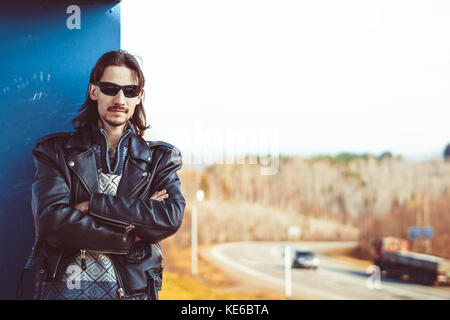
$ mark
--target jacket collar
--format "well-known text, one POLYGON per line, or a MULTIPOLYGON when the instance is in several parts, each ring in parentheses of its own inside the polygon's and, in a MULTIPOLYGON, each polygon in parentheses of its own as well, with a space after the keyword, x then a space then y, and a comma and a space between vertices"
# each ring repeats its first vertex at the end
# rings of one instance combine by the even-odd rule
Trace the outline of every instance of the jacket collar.
POLYGON ((134 134, 130 136, 129 147, 128 151, 130 156, 135 159, 139 159, 145 161, 149 163, 151 162, 151 154, 150 149, 146 141, 141 137, 134 134))
POLYGON ((90 148, 93 144, 93 142, 90 131, 86 128, 82 128, 72 133, 65 146, 66 149, 68 149, 84 151, 90 148))
MULTIPOLYGON (((94 144, 91 130, 88 128, 83 128, 74 132, 68 140, 65 147, 69 149, 76 150, 83 152, 91 148, 94 144)), ((136 134, 133 129, 133 134, 130 135, 129 146, 128 152, 130 157, 151 163, 151 153, 148 145, 146 141, 141 137, 136 134)))
MULTIPOLYGON (((68 140, 65 147, 69 151, 68 156, 67 163, 83 183, 90 195, 91 194, 100 192, 97 171, 97 166, 94 151, 94 143, 91 130, 88 128, 74 132, 68 140)), ((146 163, 151 163, 151 151, 145 140, 135 134, 131 134, 129 138, 129 144, 128 151, 129 161, 125 161, 123 169, 123 174, 117 190, 117 195, 123 195, 128 196, 136 190, 148 176, 146 163)))

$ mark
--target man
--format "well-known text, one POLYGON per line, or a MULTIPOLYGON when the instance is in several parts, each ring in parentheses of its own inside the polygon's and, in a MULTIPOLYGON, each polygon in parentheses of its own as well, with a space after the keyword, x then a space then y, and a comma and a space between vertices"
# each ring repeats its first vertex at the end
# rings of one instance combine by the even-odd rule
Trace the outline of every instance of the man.
POLYGON ((34 299, 157 299, 162 281, 162 256, 160 241, 174 234, 181 225, 185 204, 177 172, 181 167, 181 154, 173 145, 162 142, 147 142, 142 137, 147 126, 142 100, 145 79, 136 58, 122 50, 105 53, 97 62, 91 73, 86 101, 80 109, 80 113, 72 122, 75 129, 74 133, 56 133, 40 139, 33 151, 36 168, 35 180, 32 186, 32 207, 37 238, 32 254, 25 269, 37 269, 34 299))

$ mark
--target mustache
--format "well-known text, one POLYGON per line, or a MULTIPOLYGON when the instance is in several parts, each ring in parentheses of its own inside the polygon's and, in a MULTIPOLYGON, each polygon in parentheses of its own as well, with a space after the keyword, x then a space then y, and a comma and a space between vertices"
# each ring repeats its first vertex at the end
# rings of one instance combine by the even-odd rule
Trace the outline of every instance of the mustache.
POLYGON ((128 113, 128 110, 125 108, 120 107, 116 106, 111 106, 113 107, 110 107, 106 110, 111 111, 121 111, 127 113, 128 113))

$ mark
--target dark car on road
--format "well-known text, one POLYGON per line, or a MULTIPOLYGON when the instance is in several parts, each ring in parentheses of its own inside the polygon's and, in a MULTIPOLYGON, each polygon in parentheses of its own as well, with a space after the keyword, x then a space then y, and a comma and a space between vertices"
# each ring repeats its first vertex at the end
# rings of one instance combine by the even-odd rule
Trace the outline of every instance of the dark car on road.
POLYGON ((296 250, 292 265, 293 268, 311 268, 316 269, 319 267, 320 261, 318 257, 316 256, 314 252, 310 251, 296 250))

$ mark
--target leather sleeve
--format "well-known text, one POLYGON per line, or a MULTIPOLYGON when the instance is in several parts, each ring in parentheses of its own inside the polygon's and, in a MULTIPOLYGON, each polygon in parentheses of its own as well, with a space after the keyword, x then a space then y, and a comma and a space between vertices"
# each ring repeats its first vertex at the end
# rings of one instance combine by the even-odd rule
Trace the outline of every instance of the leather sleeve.
POLYGON ((37 144, 33 151, 33 157, 36 168, 36 172, 32 188, 32 210, 35 222, 36 232, 41 240, 53 246, 58 247, 116 252, 124 253, 128 252, 133 244, 134 236, 115 230, 109 226, 98 223, 90 216, 81 212, 70 205, 70 199, 69 174, 65 165, 65 160, 54 145, 50 143, 37 144))
POLYGON ((181 154, 175 151, 166 150, 157 168, 155 177, 152 183, 151 190, 159 190, 166 189, 170 197, 162 201, 155 200, 134 198, 96 193, 91 195, 89 206, 89 212, 98 217, 102 217, 122 223, 127 224, 133 224, 135 227, 133 233, 141 238, 145 241, 152 243, 156 243, 174 234, 181 226, 185 205, 185 199, 182 194, 181 190, 180 181, 177 172, 182 167, 181 154))

